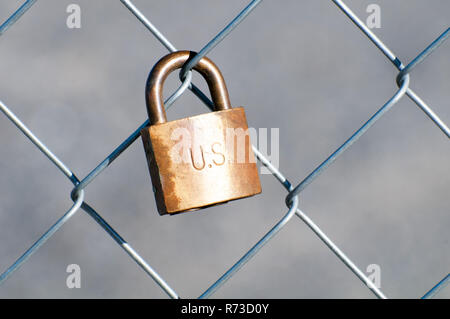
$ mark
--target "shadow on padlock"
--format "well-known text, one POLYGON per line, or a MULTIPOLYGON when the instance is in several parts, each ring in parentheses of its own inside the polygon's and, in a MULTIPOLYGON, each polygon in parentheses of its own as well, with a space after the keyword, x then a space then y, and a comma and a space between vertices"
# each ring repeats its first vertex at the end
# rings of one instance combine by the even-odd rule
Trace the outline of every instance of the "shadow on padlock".
POLYGON ((245 113, 243 107, 231 108, 227 88, 221 72, 213 62, 204 56, 194 68, 206 79, 216 111, 173 121, 167 122, 163 99, 163 86, 166 79, 171 72, 181 67, 197 53, 189 51, 177 51, 169 54, 158 61, 149 74, 146 87, 146 99, 150 125, 141 131, 142 138, 146 154, 158 211, 162 215, 193 211, 225 203, 229 201, 252 196, 262 192, 255 158, 251 146, 245 113), (238 134, 244 134, 244 144, 238 134), (239 154, 245 151, 244 161, 239 154))

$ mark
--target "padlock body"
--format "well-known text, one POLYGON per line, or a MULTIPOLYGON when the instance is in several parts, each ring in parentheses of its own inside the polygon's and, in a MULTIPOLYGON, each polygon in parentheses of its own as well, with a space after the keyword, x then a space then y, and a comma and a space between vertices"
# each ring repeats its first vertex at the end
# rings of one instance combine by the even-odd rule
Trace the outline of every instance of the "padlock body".
POLYGON ((172 214, 199 209, 237 199, 252 196, 261 192, 261 187, 256 162, 251 146, 245 113, 243 108, 234 108, 226 110, 218 111, 146 127, 141 132, 151 177, 158 210, 160 214, 172 214))

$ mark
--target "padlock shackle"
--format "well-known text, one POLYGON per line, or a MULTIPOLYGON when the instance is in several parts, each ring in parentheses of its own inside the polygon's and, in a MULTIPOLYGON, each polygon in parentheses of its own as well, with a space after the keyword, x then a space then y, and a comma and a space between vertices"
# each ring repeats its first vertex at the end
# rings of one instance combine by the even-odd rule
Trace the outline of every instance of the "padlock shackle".
MULTIPOLYGON (((166 112, 165 111, 163 97, 163 89, 164 83, 169 74, 175 70, 180 68, 190 59, 194 57, 197 53, 190 51, 178 51, 169 54, 160 59, 153 68, 149 75, 146 86, 146 99, 147 109, 149 117, 150 125, 159 124, 167 122, 166 112)), ((213 103, 216 111, 221 110, 231 109, 228 91, 223 77, 217 66, 207 57, 203 57, 193 68, 201 74, 205 79, 208 85, 213 103)))

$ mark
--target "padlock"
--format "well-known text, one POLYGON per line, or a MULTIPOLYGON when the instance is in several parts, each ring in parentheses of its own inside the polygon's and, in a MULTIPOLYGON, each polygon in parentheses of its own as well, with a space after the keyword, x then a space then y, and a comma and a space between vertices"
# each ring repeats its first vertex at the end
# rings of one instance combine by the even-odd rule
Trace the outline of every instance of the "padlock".
POLYGON ((222 74, 216 65, 209 59, 204 57, 193 67, 206 79, 214 106, 213 112, 167 122, 163 99, 163 86, 166 79, 171 72, 181 67, 197 53, 189 51, 178 51, 167 55, 158 61, 149 74, 146 87, 146 99, 150 125, 141 130, 141 134, 146 154, 158 211, 162 215, 196 210, 261 193, 261 187, 255 158, 251 146, 246 117, 243 108, 231 108, 227 89, 222 74))

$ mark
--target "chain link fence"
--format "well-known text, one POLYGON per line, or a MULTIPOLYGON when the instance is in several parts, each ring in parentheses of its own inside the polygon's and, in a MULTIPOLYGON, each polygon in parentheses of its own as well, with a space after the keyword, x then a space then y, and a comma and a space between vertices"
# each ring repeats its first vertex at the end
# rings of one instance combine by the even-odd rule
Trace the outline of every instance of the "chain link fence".
MULTIPOLYGON (((342 144, 300 181, 292 182, 254 145, 253 149, 258 159, 272 174, 275 179, 285 188, 287 193, 286 200, 287 209, 283 217, 263 236, 236 262, 212 284, 201 293, 199 298, 209 298, 228 281, 268 243, 281 230, 289 223, 299 220, 306 224, 309 228, 362 283, 378 298, 386 298, 386 296, 365 273, 363 269, 359 268, 301 208, 300 194, 353 144, 371 128, 373 124, 405 97, 414 102, 445 136, 450 137, 450 129, 431 108, 410 86, 410 74, 417 66, 430 56, 450 35, 450 28, 447 29, 409 63, 405 65, 343 1, 332 0, 336 6, 384 55, 398 71, 396 79, 398 90, 377 111, 342 144)), ((176 284, 170 284, 86 201, 88 187, 99 176, 139 138, 141 129, 149 124, 147 120, 137 127, 130 135, 83 178, 79 178, 56 154, 51 151, 37 135, 4 103, 0 101, 0 109, 4 114, 55 166, 74 186, 71 195, 74 203, 47 231, 6 270, 0 276, 1 285, 11 276, 66 223, 80 210, 84 211, 101 226, 143 271, 171 298, 180 298, 176 284)), ((181 69, 180 78, 185 79, 177 90, 164 102, 167 109, 189 88, 209 109, 213 108, 212 102, 192 81, 191 70, 199 60, 213 50, 251 14, 258 14, 256 9, 263 0, 253 0, 220 32, 198 52, 196 56, 181 69)), ((129 0, 119 0, 170 53, 178 50, 155 24, 129 0)), ((0 26, 0 36, 4 33, 32 7, 36 0, 26 0, 15 13, 0 26)), ((424 298, 433 297, 449 283, 450 277, 447 275, 422 297, 424 298)))

